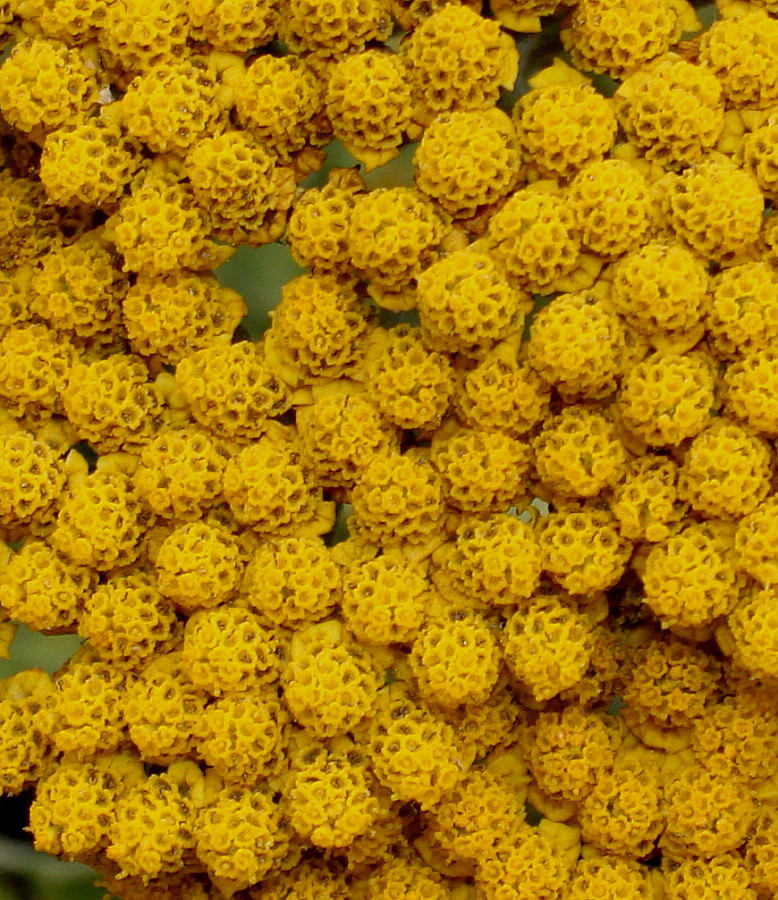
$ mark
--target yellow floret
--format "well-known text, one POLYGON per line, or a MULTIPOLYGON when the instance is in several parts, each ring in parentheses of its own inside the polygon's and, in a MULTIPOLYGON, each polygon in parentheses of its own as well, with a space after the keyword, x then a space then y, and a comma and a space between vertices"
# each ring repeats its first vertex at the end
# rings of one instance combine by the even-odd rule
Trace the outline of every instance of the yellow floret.
POLYGON ((258 532, 269 535, 285 536, 292 533, 302 536, 323 534, 330 530, 334 519, 334 503, 322 501, 322 488, 310 478, 307 468, 300 462, 299 447, 291 435, 283 432, 279 435, 265 435, 246 447, 228 463, 224 477, 224 495, 237 521, 242 525, 248 525, 258 532))
POLYGON ((480 14, 482 7, 482 0, 390 0, 391 10, 399 26, 404 30, 410 32, 424 21, 434 12, 451 3, 468 6, 480 14))
POLYGON ((729 106, 765 109, 778 102, 778 23, 761 9, 748 10, 745 15, 717 20, 702 37, 700 43, 700 62, 711 70, 721 82, 729 106))
POLYGON ((50 741, 42 734, 36 716, 46 695, 52 691, 51 678, 41 669, 29 669, 0 681, 0 716, 4 724, 0 734, 0 792, 4 795, 16 795, 39 779, 49 763, 50 741))
POLYGON ((513 755, 510 750, 501 749, 513 743, 517 735, 523 738, 525 713, 512 687, 503 674, 492 694, 484 704, 466 704, 454 710, 441 710, 441 716, 454 728, 459 740, 472 749, 473 759, 481 760, 492 754, 489 761, 495 774, 505 779, 511 790, 515 790, 522 800, 524 788, 528 778, 525 768, 519 754, 513 755), (507 772, 500 768, 507 762, 507 772))
POLYGON ((272 327, 266 338, 267 358, 289 382, 308 381, 324 378, 328 380, 346 375, 363 356, 362 339, 370 327, 369 308, 350 285, 339 283, 327 275, 303 275, 287 283, 283 289, 281 302, 273 312, 272 327))
POLYGON ((680 240, 687 244, 695 254, 705 260, 718 261, 746 250, 758 237, 762 224, 765 200, 754 177, 724 157, 716 156, 687 169, 680 175, 669 175, 661 183, 661 199, 668 223, 680 240))
POLYGON ((76 362, 71 366, 63 393, 63 404, 65 412, 80 438, 88 441, 99 452, 110 453, 123 448, 129 448, 145 442, 150 436, 161 413, 161 403, 153 385, 149 380, 149 372, 145 363, 140 358, 127 354, 118 353, 92 363, 76 362))
POLYGON ((705 859, 736 850, 744 841, 756 817, 756 808, 750 793, 743 790, 736 781, 714 776, 695 767, 686 767, 668 784, 665 792, 667 827, 660 841, 663 853, 674 859, 705 859))
POLYGON ((135 667, 161 651, 169 643, 177 625, 174 611, 159 590, 153 579, 144 573, 116 577, 101 585, 86 600, 78 625, 79 634, 98 650, 103 657, 120 667, 125 666, 135 667))
POLYGON ((43 186, 39 182, 15 177, 4 169, 0 173, 0 269, 10 269, 35 260, 61 242, 60 216, 54 207, 48 204, 43 186))
POLYGON ((567 591, 574 594, 585 594, 610 588, 617 582, 623 573, 632 551, 632 545, 620 535, 617 522, 613 514, 605 510, 584 507, 580 509, 573 507, 568 511, 560 510, 552 513, 542 524, 539 535, 544 570, 567 591))
POLYGON ((766 442, 725 418, 717 418, 696 437, 686 451, 679 474, 678 491, 681 499, 687 501, 699 515, 709 518, 738 518, 755 510, 768 493, 771 479, 771 458, 769 446, 766 442))
POLYGON ((181 651, 155 656, 136 680, 128 689, 123 700, 123 714, 128 726, 129 735, 144 760, 164 765, 197 753, 206 723, 204 712, 208 696, 195 687, 185 674, 181 662, 181 651))
POLYGON ((62 411, 61 392, 67 379, 75 354, 70 341, 50 328, 37 324, 10 327, 0 341, 0 397, 9 413, 19 418, 44 419, 62 411))
POLYGON ((525 606, 527 601, 538 589, 541 572, 541 553, 536 534, 531 526, 511 514, 499 514, 465 519, 457 530, 455 543, 443 546, 433 554, 433 579, 445 596, 450 588, 496 607, 525 606))
POLYGON ((678 470, 677 464, 663 456, 646 456, 636 459, 628 470, 625 480, 615 487, 611 503, 611 509, 618 520, 621 533, 627 540, 655 542, 665 540, 679 528, 688 506, 679 499, 676 485, 678 470))
POLYGON ((114 233, 117 251, 124 257, 124 270, 146 275, 163 274, 188 267, 195 270, 216 268, 232 254, 233 248, 216 245, 209 238, 211 226, 208 214, 198 206, 190 187, 155 174, 134 185, 132 193, 122 203, 116 215, 114 233))
POLYGON ((615 264, 610 300, 616 310, 625 317, 630 326, 642 334, 659 339, 668 337, 692 347, 702 335, 701 320, 707 305, 708 274, 703 263, 681 245, 651 242, 627 255, 615 264))
POLYGON ((734 639, 735 657, 738 663, 749 671, 752 676, 778 678, 778 602, 773 584, 768 587, 752 589, 745 594, 727 620, 734 639))
POLYGON ((286 385, 269 369, 260 345, 243 341, 229 345, 215 344, 188 356, 180 362, 176 370, 176 381, 184 396, 195 419, 215 435, 232 440, 248 441, 256 439, 267 430, 268 419, 282 415, 288 408, 289 400, 286 385))
POLYGON ((562 29, 561 36, 565 49, 571 54, 574 66, 587 71, 609 74, 616 79, 664 54, 681 35, 683 27, 679 19, 678 6, 669 0, 636 0, 580 0, 574 10, 569 25, 562 29))
POLYGON ((356 195, 364 186, 362 180, 355 176, 353 170, 336 170, 337 174, 322 188, 312 188, 304 192, 295 204, 290 217, 286 236, 291 254, 299 264, 321 272, 333 271, 345 273, 349 267, 350 259, 349 231, 356 195))
POLYGON ((667 871, 663 872, 664 896, 669 900, 717 900, 722 897, 727 897, 733 900, 759 900, 756 889, 750 886, 752 882, 752 871, 737 854, 723 854, 714 856, 701 865, 697 858, 683 859, 680 864, 667 866, 667 871))
POLYGON ((710 367, 704 357, 693 355, 672 355, 653 354, 638 364, 626 374, 618 400, 618 408, 625 425, 648 444, 658 446, 674 445, 699 433, 709 421, 714 401, 714 378, 710 367))
POLYGON ((577 610, 574 604, 561 595, 549 593, 533 596, 525 608, 517 611, 507 619, 503 636, 503 650, 506 663, 513 674, 529 691, 537 701, 545 701, 572 687, 582 679, 588 667, 593 653, 592 624, 586 616, 577 610))
POLYGON ((155 562, 160 593, 189 614, 198 609, 216 606, 228 600, 237 587, 243 572, 238 542, 225 527, 215 522, 198 521, 183 525, 173 530, 160 546, 155 562))
POLYGON ((463 511, 483 513, 504 511, 511 506, 521 506, 520 502, 527 491, 527 481, 532 459, 531 447, 528 443, 499 432, 462 428, 453 423, 436 430, 432 437, 430 457, 440 476, 446 504, 463 511))
POLYGON ((541 178, 565 179, 573 177, 585 164, 600 160, 610 151, 616 137, 617 125, 612 103, 588 84, 562 84, 536 88, 521 96, 512 113, 519 141, 530 168, 541 178))
POLYGON ((76 124, 97 100, 97 83, 93 72, 89 69, 79 53, 62 42, 40 38, 32 38, 16 44, 7 60, 0 67, 0 111, 11 125, 38 138, 67 124, 76 124))
POLYGON ((232 439, 248 440, 258 438, 267 428, 267 419, 281 415, 288 409, 288 395, 286 386, 267 366, 259 345, 244 341, 231 345, 216 344, 183 359, 176 370, 176 380, 196 420, 213 432, 232 439))
POLYGON ((598 773, 593 789, 582 800, 577 814, 583 840, 610 854, 631 859, 640 859, 651 852, 664 826, 661 789, 658 774, 654 767, 616 760, 614 765, 598 773))
POLYGON ((271 55, 255 56, 244 77, 235 86, 235 109, 239 125, 283 160, 287 160, 290 154, 303 149, 308 143, 323 143, 321 118, 324 102, 324 87, 304 59, 298 56, 275 57, 271 55))
POLYGON ((117 805, 106 856, 119 866, 121 875, 140 875, 146 879, 155 877, 163 873, 175 873, 182 867, 185 857, 194 848, 198 807, 202 805, 203 775, 194 762, 176 762, 165 772, 148 776, 129 789, 117 805))
POLYGON ((284 736, 288 719, 274 691, 254 691, 226 694, 206 708, 202 721, 202 737, 198 745, 198 751, 206 762, 226 781, 248 787, 276 774, 286 765, 283 753, 286 742, 284 736))
POLYGON ((745 852, 745 861, 752 884, 767 896, 778 889, 778 814, 773 806, 769 806, 760 815, 746 845, 745 852))
POLYGON ((576 228, 574 211, 564 195, 527 189, 515 192, 490 220, 487 242, 493 256, 504 264, 509 277, 516 280, 523 288, 533 293, 552 293, 562 288, 555 286, 579 264, 580 236, 576 228))
POLYGON ((203 136, 220 132, 224 126, 217 97, 218 87, 204 60, 194 59, 154 66, 132 81, 121 102, 121 119, 129 134, 146 145, 154 153, 170 153, 183 154, 203 136))
POLYGON ((446 354, 428 350, 423 341, 421 329, 401 324, 392 329, 378 331, 365 357, 365 381, 368 394, 383 416, 393 425, 407 429, 433 429, 440 424, 448 408, 455 385, 451 364, 446 354))
POLYGON ((155 65, 172 62, 183 55, 188 35, 188 7, 184 0, 123 0, 122 4, 108 4, 99 34, 100 45, 109 66, 123 75, 125 85, 134 75, 144 73, 155 65))
POLYGON ((421 544, 430 541, 438 530, 443 509, 443 490, 436 472, 427 458, 407 453, 402 455, 375 456, 361 473, 352 493, 353 512, 350 524, 359 536, 372 543, 388 546, 404 543, 421 544))
POLYGON ((143 778, 142 768, 136 759, 126 754, 99 755, 94 761, 82 762, 67 757, 57 763, 39 784, 35 798, 30 809, 30 824, 36 850, 70 859, 81 859, 86 862, 94 859, 95 852, 106 848, 110 841, 116 808, 126 792, 143 778))
POLYGON ((385 164, 396 156, 411 125, 413 116, 412 89, 406 65, 402 58, 381 50, 368 50, 344 57, 330 72, 326 97, 326 112, 332 124, 334 136, 342 142, 355 158, 364 163, 368 171, 376 166, 385 164))
POLYGON ((97 240, 92 240, 87 237, 69 246, 58 248, 42 257, 32 280, 35 312, 52 327, 79 341, 110 339, 121 333, 121 302, 127 288, 126 277, 120 273, 114 256, 97 240))
POLYGON ((51 520, 57 512, 57 502, 65 485, 66 475, 64 467, 57 454, 43 442, 35 439, 28 431, 15 434, 0 434, 0 525, 15 528, 19 526, 38 528, 51 520))
POLYGON ((514 126, 507 115, 497 108, 484 112, 457 111, 439 116, 426 130, 414 156, 415 182, 418 188, 438 202, 452 217, 460 219, 473 217, 480 208, 497 202, 507 196, 517 181, 519 165, 519 153, 514 126))
POLYGON ((418 857, 397 857, 371 873, 367 887, 366 900, 415 900, 420 897, 426 900, 448 900, 450 891, 437 872, 422 863, 418 857))
POLYGON ((532 828, 523 822, 516 822, 508 834, 494 846, 486 857, 478 860, 475 881, 480 896, 487 900, 500 900, 507 895, 516 900, 553 900, 561 896, 570 874, 569 863, 543 832, 532 828))
POLYGON ((555 494, 586 498, 595 496, 621 479, 624 473, 627 461, 626 452, 613 425, 600 413, 572 405, 548 420, 532 443, 537 473, 544 487, 555 494))
POLYGON ((28 539, 21 548, 0 571, 0 607, 13 619, 37 631, 60 630, 71 630, 80 619, 85 601, 95 579, 88 570, 69 564, 57 556, 45 542, 28 539))
POLYGON ((29 323, 33 317, 34 299, 32 285, 34 268, 27 265, 22 265, 7 272, 2 270, 2 254, 0 251, 0 337, 11 327, 29 323))
POLYGON ((41 156, 40 179, 48 197, 54 202, 62 206, 80 203, 100 208, 112 207, 121 197, 142 164, 142 159, 136 143, 125 135, 118 125, 99 118, 93 118, 57 130, 48 136, 41 156))
POLYGON ((450 4, 432 12, 410 35, 401 48, 410 68, 410 81, 417 107, 417 115, 427 123, 442 113, 457 110, 475 111, 492 107, 498 99, 500 87, 512 89, 518 72, 518 57, 513 40, 502 32, 498 22, 481 16, 467 5, 450 4))
MULTIPOLYGON (((406 802, 415 801, 425 810, 431 809, 453 790, 462 778, 472 762, 472 751, 459 741, 453 728, 439 716, 417 705, 399 692, 397 696, 383 701, 387 708, 380 711, 370 723, 368 751, 375 774, 379 781, 391 791, 394 798, 406 802)), ((392 694, 392 686, 387 689, 392 694)))
POLYGON ((412 642, 422 626, 431 597, 429 586, 424 576, 424 570, 401 556, 385 554, 374 559, 354 564, 344 571, 341 605, 346 627, 362 642, 381 645, 412 642))
POLYGON ((267 44, 275 37, 279 17, 278 0, 261 0, 247 4, 242 0, 189 0, 188 11, 192 29, 192 36, 208 43, 217 49, 237 53, 244 53, 267 44))
POLYGON ((312 404, 297 407, 296 419, 303 455, 323 487, 352 487, 360 472, 375 455, 396 452, 399 448, 397 429, 384 422, 377 405, 370 399, 367 392, 348 382, 331 382, 318 390, 314 387, 312 404))
POLYGON ((576 704, 570 704, 560 712, 542 712, 533 727, 527 754, 528 763, 541 791, 550 796, 556 796, 572 801, 578 801, 592 790, 600 771, 612 765, 621 736, 618 726, 600 713, 591 712, 576 704))
POLYGON ((713 278, 711 284, 711 299, 708 306, 706 323, 711 344, 716 354, 728 359, 734 359, 751 354, 756 351, 771 350, 778 339, 778 280, 772 267, 765 262, 758 261, 728 268, 713 278))
POLYGON ((140 499, 151 512, 167 519, 184 520, 200 518, 204 510, 217 501, 221 494, 223 472, 227 462, 225 453, 221 451, 207 434, 194 427, 179 430, 163 430, 142 448, 138 466, 133 475, 133 485, 140 499))
POLYGON ((565 895, 566 900, 591 900, 596 897, 600 900, 642 900, 649 896, 649 878, 643 866, 630 860, 623 860, 607 855, 583 858, 579 861, 565 895))
POLYGON ((363 760, 353 760, 346 754, 329 754, 303 766, 292 774, 288 791, 290 824, 302 839, 322 848, 345 848, 371 827, 379 810, 379 804, 373 793, 374 782, 363 760))
POLYGON ((333 871, 326 860, 312 859, 302 861, 292 869, 263 880, 260 888, 250 888, 247 894, 248 900, 317 900, 322 897, 331 900, 348 900, 350 885, 346 872, 339 869, 333 871))
POLYGON ((625 80, 615 95, 616 110, 622 127, 629 139, 643 150, 647 159, 669 166, 676 167, 697 163, 715 146, 724 125, 724 104, 721 84, 717 77, 707 68, 693 64, 673 55, 669 55, 648 66, 640 69, 625 80))
POLYGON ((778 436, 778 356, 771 348, 748 354, 745 358, 729 366, 723 377, 725 410, 733 418, 743 421, 746 426, 769 437, 778 436))
POLYGON ((716 535, 702 525, 692 523, 683 529, 680 533, 653 547, 647 557, 642 575, 646 603, 658 616, 663 627, 678 625, 693 628, 710 624, 718 617, 729 613, 737 601, 738 589, 732 554, 716 535))
POLYGON ((392 21, 389 9, 389 0, 360 0, 356 3, 343 0, 288 0, 282 7, 282 15, 279 27, 280 36, 291 45, 296 52, 309 52, 326 57, 340 58, 350 52, 363 50, 366 44, 372 41, 384 42, 392 33, 392 21))
POLYGON ((119 748, 125 738, 125 729, 123 703, 126 685, 124 674, 111 663, 73 657, 55 678, 54 691, 38 714, 37 721, 41 730, 52 742, 59 752, 73 754, 80 759, 86 760, 99 753, 110 753, 119 748))
POLYGON ((185 628, 181 664, 184 672, 196 686, 217 697, 226 692, 256 690, 260 685, 273 683, 278 678, 279 664, 276 653, 277 640, 274 633, 251 611, 232 606, 223 606, 218 608, 197 611, 188 620, 185 628))
POLYGON ((265 790, 251 790, 226 786, 198 815, 195 834, 197 857, 207 868, 212 881, 222 889, 221 894, 228 896, 261 880, 285 857, 289 848, 290 832, 283 816, 283 807, 273 801, 272 793, 265 790))
POLYGON ((376 660, 368 651, 354 640, 337 620, 331 619, 298 630, 292 639, 290 659, 283 675, 285 701, 294 719, 316 736, 325 738, 348 732, 360 723, 373 709, 383 677, 376 660))
POLYGON ((323 540, 317 537, 292 537, 282 540, 268 541, 257 548, 250 560, 241 587, 241 595, 261 617, 275 624, 293 629, 322 619, 331 613, 338 599, 341 582, 340 572, 323 540))
POLYGON ((593 162, 583 168, 572 181, 568 195, 568 202, 573 210, 577 227, 584 248, 607 258, 614 259, 642 245, 651 226, 652 216, 648 184, 637 168, 624 161, 614 159, 593 162))
POLYGON ((423 336, 429 345, 444 352, 465 352, 488 346, 512 333, 522 331, 524 314, 530 310, 532 302, 528 294, 510 285, 501 269, 487 253, 462 250, 453 253, 433 264, 423 272, 418 281, 417 303, 423 336))
POLYGON ((517 359, 514 342, 510 340, 499 344, 491 351, 482 355, 474 367, 461 373, 457 391, 453 399, 457 415, 470 427, 501 431, 517 437, 525 434, 546 417, 550 408, 551 388, 526 362, 517 359))
POLYGON ((142 875, 132 875, 118 874, 122 872, 116 864, 101 860, 93 864, 101 876, 100 883, 114 896, 123 900, 208 900, 210 885, 205 874, 190 874, 184 869, 171 873, 164 873, 152 878, 142 875))
POLYGON ((213 276, 184 272, 177 272, 166 275, 139 275, 122 300, 123 317, 131 347, 135 353, 145 356, 159 356, 166 364, 177 364, 186 356, 217 343, 227 343, 247 311, 246 302, 237 291, 220 285, 213 276))
POLYGON ((763 783, 773 775, 778 758, 778 719, 771 713, 759 709, 747 693, 742 692, 732 697, 728 697, 709 707, 704 716, 695 720, 692 745, 699 765, 714 774, 752 785, 763 783))
POLYGON ((105 571, 130 564, 136 560, 139 552, 138 543, 143 532, 140 503, 124 476, 97 471, 72 484, 58 513, 56 528, 50 536, 51 546, 61 555, 78 565, 105 571))
POLYGON ((778 498, 769 497, 752 512, 742 518, 738 524, 735 538, 738 566, 764 586, 771 586, 778 583, 778 498))
POLYGON ((627 705, 627 719, 630 726, 642 723, 657 725, 661 728, 685 727, 704 714, 710 703, 714 700, 720 676, 719 664, 708 652, 677 639, 658 636, 636 652, 627 675, 622 696, 627 705))
POLYGON ((474 767, 465 777, 435 808, 430 814, 430 826, 434 831, 435 838, 445 848, 462 859, 478 861, 491 854, 497 844, 511 833, 517 821, 522 821, 524 814, 521 793, 508 790, 500 777, 488 770, 474 767))
POLYGON ((222 135, 208 136, 194 145, 186 157, 186 169, 196 198, 201 206, 209 211, 215 236, 230 243, 257 245, 277 241, 283 233, 295 190, 295 177, 292 168, 277 165, 276 155, 244 132, 229 131, 222 135))
POLYGON ((44 4, 30 4, 33 8, 37 6, 39 15, 38 24, 45 35, 72 45, 85 44, 97 37, 107 6, 99 0, 49 0, 44 4))
POLYGON ((743 138, 743 165, 755 178, 760 188, 768 199, 774 202, 778 199, 778 176, 776 172, 778 161, 776 154, 776 143, 778 139, 778 120, 772 111, 768 111, 764 116, 760 118, 758 126, 743 138))
POLYGON ((528 349, 528 361, 541 377, 558 388, 564 396, 586 399, 599 399, 612 393, 626 365, 626 332, 621 320, 607 307, 586 291, 558 296, 533 318, 528 349))
POLYGON ((499 676, 501 659, 495 630, 484 616, 457 608, 433 616, 421 629, 414 642, 408 661, 421 696, 432 705, 446 709, 453 709, 463 704, 484 704, 491 694, 499 676))
POLYGON ((416 302, 409 290, 425 268, 438 257, 440 244, 444 234, 444 224, 431 202, 420 196, 412 188, 398 187, 372 191, 356 196, 349 234, 349 243, 351 262, 369 282, 370 293, 378 304, 395 311, 409 308, 416 302))

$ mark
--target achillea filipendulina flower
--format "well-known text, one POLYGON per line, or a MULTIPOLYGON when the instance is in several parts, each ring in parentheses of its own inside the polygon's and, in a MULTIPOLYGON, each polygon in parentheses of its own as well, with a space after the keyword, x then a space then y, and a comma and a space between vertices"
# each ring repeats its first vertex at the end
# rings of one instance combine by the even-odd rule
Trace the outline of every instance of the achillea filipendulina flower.
POLYGON ((430 265, 419 278, 417 300, 422 332, 427 343, 433 348, 447 352, 466 352, 488 347, 511 333, 522 331, 524 314, 532 307, 528 294, 511 285, 493 258, 486 253, 463 250, 454 253, 430 265))
POLYGON ((647 159, 657 160, 673 168, 699 162, 707 151, 713 149, 724 126, 724 104, 720 80, 706 67, 693 64, 673 55, 668 55, 651 64, 632 73, 623 83, 615 95, 616 112, 628 137, 644 151, 647 159))
POLYGON ((411 130, 414 110, 411 85, 408 79, 408 69, 404 58, 374 49, 370 49, 343 57, 332 70, 327 87, 326 110, 333 127, 333 133, 356 158, 365 163, 367 170, 386 163, 397 155, 406 136, 411 130))
POLYGON ((146 357, 159 356, 165 363, 175 364, 199 350, 206 349, 218 343, 227 343, 247 311, 245 300, 237 291, 222 286, 210 275, 183 271, 162 275, 139 275, 127 291, 122 302, 123 320, 133 352, 146 357))
POLYGON ((514 126, 506 114, 496 109, 484 113, 457 111, 439 116, 425 131, 414 158, 416 186, 440 204, 444 210, 457 219, 473 217, 480 208, 504 199, 518 181, 519 153, 514 126))
POLYGON ((483 17, 466 5, 450 4, 435 11, 410 34, 401 49, 409 65, 409 79, 417 106, 417 115, 428 122, 442 113, 454 110, 481 110, 493 106, 498 99, 500 86, 511 89, 518 73, 518 54, 514 45, 501 30, 497 22, 483 17))
POLYGON ((502 640, 505 660, 512 673, 529 691, 537 701, 545 701, 576 684, 583 677, 593 654, 592 625, 585 615, 577 610, 574 603, 561 595, 549 593, 533 596, 525 607, 512 614, 507 620, 502 640))
POLYGON ((29 818, 37 849, 90 865, 121 900, 203 900, 212 895, 261 900, 644 900, 764 900, 778 891, 774 771, 778 763, 778 514, 773 443, 778 434, 778 237, 776 151, 778 0, 718 0, 715 24, 705 28, 687 0, 256 0, 0 0, 0 263, 0 658, 15 652, 28 629, 79 635, 85 643, 52 677, 37 668, 0 680, 0 793, 36 792, 29 818), (240 246, 264 271, 252 282, 242 259, 217 272, 240 246), (277 286, 282 298, 264 335, 257 334, 277 286), (539 33, 527 42, 520 82, 516 33, 539 33), (307 271, 278 286, 295 262, 307 271))
POLYGON ((244 131, 227 131, 223 134, 208 135, 192 145, 186 157, 186 167, 195 196, 199 204, 209 212, 215 236, 232 244, 260 245, 278 240, 283 233, 295 190, 295 173, 290 167, 278 164, 276 155, 244 131))
POLYGON ((67 124, 75 124, 85 117, 89 109, 97 100, 97 80, 77 51, 58 41, 38 37, 22 41, 16 44, 10 56, 0 68, 0 110, 9 123, 25 132, 35 132, 40 135, 53 131, 67 124))
POLYGON ((520 98, 512 112, 523 154, 529 165, 542 178, 569 179, 587 164, 604 159, 615 141, 617 125, 612 102, 600 94, 590 85, 584 82, 537 87, 520 98))

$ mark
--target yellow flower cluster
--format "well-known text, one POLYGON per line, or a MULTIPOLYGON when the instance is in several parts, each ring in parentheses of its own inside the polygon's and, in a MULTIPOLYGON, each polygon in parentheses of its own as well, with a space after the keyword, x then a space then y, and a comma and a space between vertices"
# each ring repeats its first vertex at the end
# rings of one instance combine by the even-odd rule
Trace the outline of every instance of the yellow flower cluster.
POLYGON ((17 626, 82 638, 82 647, 52 676, 33 669, 0 681, 0 793, 31 791, 30 829, 38 850, 91 865, 119 900, 764 900, 778 895, 778 275, 778 175, 778 3, 720 0, 707 30, 685 0, 121 0, 9 0, 0 9, 0 658, 8 656, 17 626), (306 271, 288 282, 260 340, 243 295, 219 283, 217 270, 238 249, 280 242, 306 271), (542 31, 551 16, 566 58, 519 73, 516 34, 542 31), (323 148, 337 139, 359 165, 331 168, 323 148))

